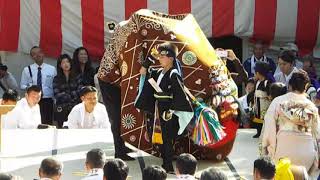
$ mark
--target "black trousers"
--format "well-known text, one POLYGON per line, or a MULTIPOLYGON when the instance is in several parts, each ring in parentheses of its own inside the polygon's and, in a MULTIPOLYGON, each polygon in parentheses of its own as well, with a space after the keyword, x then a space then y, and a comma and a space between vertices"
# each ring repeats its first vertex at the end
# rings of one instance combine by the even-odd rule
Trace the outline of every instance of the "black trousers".
POLYGON ((124 149, 125 145, 123 140, 120 135, 121 111, 121 92, 120 88, 100 80, 99 79, 99 83, 104 103, 105 106, 109 117, 110 125, 111 123, 111 128, 113 135, 115 150, 115 154, 116 156, 120 155, 125 154, 124 149))
POLYGON ((40 109, 41 119, 41 123, 44 124, 52 125, 53 123, 53 99, 51 98, 42 98, 39 103, 40 109))

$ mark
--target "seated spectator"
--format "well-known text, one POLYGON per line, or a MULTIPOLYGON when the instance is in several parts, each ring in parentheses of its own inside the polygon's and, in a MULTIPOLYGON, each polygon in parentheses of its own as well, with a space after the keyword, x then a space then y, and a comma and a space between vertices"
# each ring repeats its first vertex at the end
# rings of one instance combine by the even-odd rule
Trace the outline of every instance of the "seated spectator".
POLYGON ((73 60, 76 74, 80 74, 83 85, 88 86, 93 86, 95 85, 94 82, 95 69, 91 66, 92 63, 90 59, 89 54, 87 49, 83 47, 80 47, 76 49, 73 54, 73 60))
POLYGON ((16 105, 16 104, 19 99, 18 92, 16 90, 8 89, 9 90, 5 91, 2 97, 1 101, 1 105, 16 105))
POLYGON ((88 175, 85 177, 81 179, 83 180, 102 180, 103 178, 103 168, 106 161, 106 156, 103 150, 99 149, 92 149, 87 153, 86 158, 85 166, 87 171, 88 171, 88 175))
POLYGON ((41 122, 41 118, 39 105, 38 104, 41 98, 41 89, 37 85, 33 85, 28 88, 24 98, 18 101, 16 105, 13 110, 7 113, 3 121, 7 121, 7 126, 4 128, 8 128, 10 129, 14 128, 29 129, 36 129, 41 122))
POLYGON ((62 128, 63 122, 67 121, 68 115, 73 107, 79 103, 80 103, 79 90, 82 87, 81 82, 80 75, 77 76, 74 72, 72 65, 72 60, 67 54, 63 54, 58 58, 57 63, 57 76, 54 77, 53 82, 53 89, 55 100, 54 119, 58 124, 58 128, 62 128))
POLYGON ((160 166, 156 165, 152 165, 150 166, 146 166, 148 167, 144 168, 142 175, 142 180, 166 180, 167 176, 167 174, 165 170, 160 166))
POLYGON ((103 176, 103 180, 126 180, 129 173, 129 168, 125 162, 122 160, 117 158, 112 160, 111 160, 106 163, 103 168, 104 175, 103 176))
POLYGON ((39 170, 39 176, 41 180, 49 180, 47 179, 54 180, 60 180, 61 178, 63 165, 58 160, 51 158, 45 158, 41 163, 39 170))
POLYGON ((19 89, 18 88, 18 85, 16 80, 13 75, 9 72, 6 70, 8 70, 7 66, 2 64, 1 62, 0 65, 0 86, 3 91, 4 92, 10 89, 15 90, 19 89))
POLYGON ((227 180, 227 176, 221 171, 215 168, 211 167, 211 168, 205 170, 201 173, 200 180, 227 180))
POLYGON ((288 88, 288 84, 291 77, 294 72, 298 72, 299 70, 294 66, 295 60, 295 56, 289 51, 281 51, 278 58, 278 63, 280 70, 280 72, 274 75, 275 81, 277 82, 281 82, 285 84, 288 88))
POLYGON ((178 179, 194 180, 196 178, 194 177, 197 167, 197 162, 196 158, 192 155, 187 153, 184 153, 179 155, 176 161, 176 174, 178 179))
POLYGON ((254 176, 254 180, 270 180, 274 179, 275 174, 276 170, 276 167, 274 163, 271 158, 267 156, 264 156, 259 158, 254 161, 254 172, 253 170, 254 176))
POLYGON ((274 73, 276 69, 276 65, 274 61, 270 58, 266 56, 265 55, 265 45, 261 42, 259 41, 255 43, 252 56, 245 60, 243 64, 244 68, 248 74, 249 79, 250 78, 254 76, 255 72, 255 66, 256 62, 262 61, 268 63, 272 72, 273 73, 274 73))
POLYGON ((272 83, 270 86, 269 95, 269 97, 271 101, 275 98, 279 96, 283 95, 287 93, 287 86, 286 88, 285 84, 278 82, 274 82, 276 83, 272 83))
POLYGON ((82 102, 74 107, 71 111, 68 117, 68 121, 67 124, 69 128, 74 129, 85 129, 106 128, 110 128, 109 120, 108 119, 108 115, 105 106, 97 101, 97 90, 95 87, 89 86, 84 86, 80 91, 80 95, 82 102))

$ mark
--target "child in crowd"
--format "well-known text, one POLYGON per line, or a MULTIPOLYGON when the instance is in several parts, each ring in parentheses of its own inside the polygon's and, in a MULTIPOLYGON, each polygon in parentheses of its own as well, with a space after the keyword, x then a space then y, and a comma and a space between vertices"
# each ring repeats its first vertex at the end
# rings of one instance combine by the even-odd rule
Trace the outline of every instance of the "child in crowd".
POLYGON ((241 108, 243 115, 242 113, 242 118, 244 121, 243 125, 244 127, 248 127, 252 114, 254 100, 255 82, 253 78, 250 78, 246 83, 246 88, 245 86, 246 94, 238 99, 238 100, 240 104, 241 108))

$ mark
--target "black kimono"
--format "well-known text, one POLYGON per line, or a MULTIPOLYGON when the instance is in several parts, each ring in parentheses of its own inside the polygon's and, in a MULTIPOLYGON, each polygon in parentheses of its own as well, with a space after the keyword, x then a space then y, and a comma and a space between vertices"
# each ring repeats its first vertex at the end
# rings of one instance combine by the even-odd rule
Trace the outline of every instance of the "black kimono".
POLYGON ((172 165, 172 160, 174 153, 173 147, 175 139, 178 133, 181 134, 192 117, 193 115, 193 111, 191 103, 188 98, 183 89, 183 85, 181 77, 176 69, 172 68, 166 72, 162 72, 163 68, 155 70, 150 68, 147 74, 143 84, 142 88, 139 92, 135 105, 138 108, 144 111, 147 115, 148 121, 147 120, 148 133, 152 136, 153 124, 155 112, 155 107, 159 108, 158 109, 162 134, 163 144, 160 148, 161 153, 163 158, 163 166, 166 170, 171 169, 172 165), (163 93, 157 93, 148 81, 149 78, 153 78, 157 83, 161 89, 162 89, 163 93), (169 112, 173 112, 171 118, 166 120, 164 118, 165 114, 171 113, 169 112))

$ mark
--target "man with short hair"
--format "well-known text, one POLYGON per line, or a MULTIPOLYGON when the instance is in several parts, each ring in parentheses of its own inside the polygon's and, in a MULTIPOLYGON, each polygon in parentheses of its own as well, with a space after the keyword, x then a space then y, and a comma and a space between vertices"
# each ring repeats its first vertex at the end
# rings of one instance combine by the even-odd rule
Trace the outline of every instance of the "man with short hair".
POLYGON ((99 149, 92 149, 87 153, 86 158, 85 166, 87 171, 88 171, 88 175, 85 177, 81 179, 83 180, 102 180, 103 178, 103 168, 106 160, 106 156, 103 150, 99 149))
POLYGON ((122 160, 117 158, 112 160, 111 160, 106 163, 103 168, 104 173, 103 178, 103 180, 126 180, 129 173, 129 168, 125 162, 122 160))
POLYGON ((295 62, 295 56, 289 51, 285 50, 285 51, 280 52, 278 60, 278 64, 280 69, 280 72, 274 75, 275 81, 283 83, 288 87, 288 83, 291 77, 294 72, 298 72, 299 70, 294 66, 295 62))
POLYGON ((104 105, 98 102, 97 94, 97 90, 95 87, 89 86, 84 86, 80 91, 80 97, 82 101, 83 102, 79 104, 74 107, 73 108, 68 116, 67 126, 71 129, 85 129, 110 128, 110 126, 106 109, 104 105))
POLYGON ((26 129, 36 129, 41 122, 41 118, 39 105, 38 104, 41 98, 41 88, 36 85, 35 85, 28 87, 26 92, 25 97, 18 101, 16 105, 13 110, 7 113, 3 118, 4 124, 4 128, 13 129, 17 128, 26 129))
POLYGON ((194 175, 196 171, 197 167, 197 162, 196 158, 192 155, 188 153, 184 153, 179 155, 176 161, 176 174, 178 179, 193 180, 195 179, 194 175))
POLYGON ((51 158, 45 158, 41 163, 39 170, 39 174, 40 180, 60 180, 61 178, 63 165, 58 160, 51 158))
POLYGON ((144 168, 142 175, 142 180, 166 180, 167 176, 167 174, 165 170, 166 169, 164 169, 160 166, 156 165, 152 165, 150 166, 146 166, 148 167, 144 168))
POLYGON ((254 170, 253 172, 254 180, 273 180, 275 175, 276 169, 275 165, 271 158, 267 156, 262 156, 254 161, 254 170))
POLYGON ((201 173, 200 180, 227 180, 227 176, 221 171, 215 168, 211 167, 211 168, 205 170, 201 173))
POLYGON ((17 102, 19 98, 18 92, 16 90, 8 89, 7 92, 6 90, 2 96, 1 105, 16 105, 17 102))
POLYGON ((35 46, 30 49, 30 54, 35 63, 32 64, 24 68, 22 72, 20 86, 23 91, 28 87, 32 85, 38 85, 40 88, 43 94, 39 103, 41 115, 42 124, 52 125, 53 113, 53 95, 54 97, 53 88, 53 78, 57 75, 56 70, 54 66, 44 63, 44 54, 39 46, 35 46))
MULTIPOLYGON (((287 43, 279 49, 282 51, 289 51, 295 56, 295 60, 294 65, 297 69, 303 69, 303 63, 301 62, 301 58, 299 57, 298 50, 299 52, 297 45, 294 43, 287 43)), ((279 73, 280 71, 281 73, 280 68, 279 64, 278 64, 276 69, 275 74, 279 73)))

